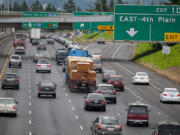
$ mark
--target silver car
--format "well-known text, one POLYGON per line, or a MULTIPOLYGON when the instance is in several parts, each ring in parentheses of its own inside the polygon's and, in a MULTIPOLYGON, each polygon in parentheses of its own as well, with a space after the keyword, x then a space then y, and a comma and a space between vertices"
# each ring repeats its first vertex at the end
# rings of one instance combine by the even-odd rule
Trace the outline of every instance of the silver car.
POLYGON ((163 89, 165 90, 161 91, 160 96, 160 102, 164 103, 165 102, 179 102, 180 104, 180 91, 178 89, 174 88, 165 88, 163 89))
POLYGON ((15 53, 16 54, 25 54, 25 48, 22 46, 18 46, 17 48, 16 46, 15 53))
POLYGON ((122 135, 122 126, 119 122, 118 119, 113 116, 99 116, 94 120, 96 121, 92 121, 91 129, 92 135, 122 135))
POLYGON ((36 66, 36 72, 42 71, 46 71, 50 73, 51 73, 51 65, 49 60, 45 59, 40 59, 42 60, 39 60, 36 66))
POLYGON ((17 116, 17 112, 16 103, 17 103, 14 98, 12 98, 0 97, 0 114, 11 114, 16 117, 17 116))

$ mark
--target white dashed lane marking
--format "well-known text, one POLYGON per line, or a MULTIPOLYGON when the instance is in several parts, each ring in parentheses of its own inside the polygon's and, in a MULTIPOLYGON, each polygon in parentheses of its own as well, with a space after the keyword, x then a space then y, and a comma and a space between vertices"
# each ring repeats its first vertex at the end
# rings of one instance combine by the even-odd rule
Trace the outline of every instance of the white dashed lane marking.
POLYGON ((30 109, 29 114, 30 116, 32 113, 30 109))
POLYGON ((68 102, 71 103, 71 100, 69 98, 68 102))
POLYGON ((81 130, 83 130, 82 124, 80 127, 81 130))
POLYGON ((75 109, 75 107, 72 107, 73 112, 75 109))
POLYGON ((80 118, 76 115, 75 118, 78 119, 80 118))
POLYGON ((29 122, 30 126, 32 123, 30 119, 29 122))
POLYGON ((32 135, 32 132, 29 132, 29 135, 32 135))
POLYGON ((29 96, 29 99, 31 99, 31 96, 29 96))
POLYGON ((30 101, 29 106, 31 106, 32 105, 30 101))

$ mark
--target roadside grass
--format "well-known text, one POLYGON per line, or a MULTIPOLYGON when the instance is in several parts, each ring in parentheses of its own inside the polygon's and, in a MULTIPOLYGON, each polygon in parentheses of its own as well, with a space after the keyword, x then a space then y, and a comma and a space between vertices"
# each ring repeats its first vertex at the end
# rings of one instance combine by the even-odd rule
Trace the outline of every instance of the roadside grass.
POLYGON ((152 65, 152 66, 157 68, 161 70, 164 70, 172 67, 176 67, 180 69, 180 44, 177 44, 171 47, 171 50, 170 55, 168 55, 162 54, 162 50, 160 49, 161 50, 156 50, 154 53, 153 51, 157 48, 154 48, 152 44, 142 43, 143 44, 138 44, 136 48, 136 50, 135 57, 149 51, 150 52, 152 52, 148 55, 146 55, 137 59, 136 58, 136 62, 144 62, 144 63, 152 65))

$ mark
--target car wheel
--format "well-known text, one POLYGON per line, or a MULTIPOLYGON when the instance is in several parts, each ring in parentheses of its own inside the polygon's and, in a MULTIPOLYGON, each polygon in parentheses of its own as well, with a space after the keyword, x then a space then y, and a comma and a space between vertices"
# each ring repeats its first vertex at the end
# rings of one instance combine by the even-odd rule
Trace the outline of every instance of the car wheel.
POLYGON ((17 88, 15 89, 19 89, 19 85, 15 87, 17 88))
POLYGON ((117 102, 117 100, 114 100, 113 103, 116 104, 117 102))
POLYGON ((13 116, 16 117, 17 117, 17 113, 14 113, 13 116))
POLYGON ((146 124, 145 122, 145 126, 148 127, 149 125, 148 121, 146 124))
POLYGON ((36 70, 36 74, 37 73, 40 71, 36 70))
POLYGON ((20 64, 19 67, 22 68, 22 64, 20 64))
POLYGON ((125 87, 121 88, 121 91, 124 92, 124 88, 125 87))
POLYGON ((53 94, 53 97, 56 98, 56 94, 53 94))
POLYGON ((11 64, 9 64, 9 68, 11 68, 11 64))
POLYGON ((126 124, 128 126, 130 126, 130 124, 128 120, 126 124))
POLYGON ((39 99, 40 98, 40 94, 38 94, 39 99))
POLYGON ((49 70, 49 73, 51 73, 51 70, 49 70))
POLYGON ((84 106, 84 110, 86 110, 87 112, 88 108, 87 106, 86 106, 84 106))
POLYGON ((106 112, 106 107, 103 107, 102 110, 104 112, 106 112))
POLYGON ((5 88, 2 84, 2 89, 6 89, 5 88))

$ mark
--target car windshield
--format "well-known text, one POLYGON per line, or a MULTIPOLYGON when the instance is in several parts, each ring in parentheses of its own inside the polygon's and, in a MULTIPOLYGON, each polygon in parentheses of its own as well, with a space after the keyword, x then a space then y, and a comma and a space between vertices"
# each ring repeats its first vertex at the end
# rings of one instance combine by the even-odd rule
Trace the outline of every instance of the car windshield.
POLYGON ((64 51, 60 51, 59 54, 61 56, 66 56, 67 54, 67 52, 66 51, 62 52, 64 51))
POLYGON ((94 64, 101 64, 101 61, 99 60, 93 60, 94 64))
POLYGON ((120 77, 111 77, 111 80, 114 81, 121 81, 123 79, 120 77))
POLYGON ((147 108, 146 107, 136 106, 131 106, 129 113, 142 114, 147 114, 147 108))
POLYGON ((117 73, 114 71, 109 70, 105 71, 106 74, 115 75, 117 73))
POLYGON ((54 87, 54 83, 52 82, 41 82, 41 87, 54 87))
POLYGON ((165 90, 165 92, 173 93, 177 93, 179 91, 177 90, 165 90))
POLYGON ((43 54, 36 54, 37 57, 43 57, 43 54))
POLYGON ((11 59, 19 59, 19 56, 11 56, 11 59))
POLYGON ((8 78, 16 78, 18 76, 15 74, 6 74, 5 77, 8 78))
POLYGON ((107 125, 119 125, 119 124, 118 120, 114 119, 110 119, 106 118, 108 119, 103 119, 102 122, 102 124, 107 125))
POLYGON ((0 104, 14 104, 14 100, 10 99, 0 99, 0 104))
POLYGON ((180 125, 163 125, 159 126, 159 133, 163 135, 180 135, 180 125))
POLYGON ((33 42, 39 42, 39 40, 38 39, 34 39, 33 42))
POLYGON ((50 62, 48 61, 43 60, 39 61, 39 64, 50 64, 50 62))
POLYGON ((100 86, 100 89, 103 90, 114 90, 114 87, 112 86, 100 86))
POLYGON ((97 94, 92 94, 87 97, 92 100, 95 99, 103 100, 105 98, 101 95, 97 94))

